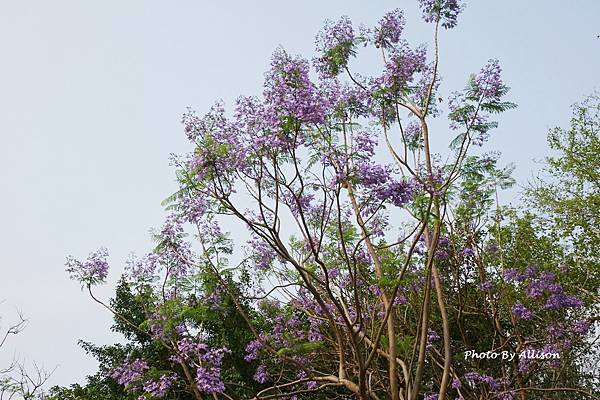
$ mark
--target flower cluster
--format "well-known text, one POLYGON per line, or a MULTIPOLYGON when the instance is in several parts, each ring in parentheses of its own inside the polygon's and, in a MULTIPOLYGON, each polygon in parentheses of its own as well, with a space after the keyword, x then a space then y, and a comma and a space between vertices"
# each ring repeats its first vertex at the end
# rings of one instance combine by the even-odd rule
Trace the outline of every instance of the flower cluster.
POLYGON ((108 272, 108 265, 107 261, 108 253, 105 248, 100 248, 98 251, 90 253, 88 257, 84 262, 76 259, 72 256, 68 256, 65 264, 66 266, 66 270, 70 275, 71 279, 76 280, 89 286, 96 284, 105 282, 108 272))
POLYGON ((512 308, 512 313, 518 318, 526 320, 532 318, 534 314, 528 309, 523 305, 520 303, 516 303, 512 308))
POLYGON ((522 272, 512 269, 505 270, 504 276, 507 281, 514 281, 524 284, 524 290, 527 297, 536 300, 543 300, 545 297, 545 302, 542 308, 549 309, 574 308, 580 308, 584 303, 577 296, 564 293, 563 286, 556 282, 556 275, 550 271, 544 271, 538 272, 535 268, 530 266, 526 270, 522 272))
POLYGON ((501 100, 503 96, 507 94, 509 89, 503 83, 501 76, 502 71, 497 60, 490 60, 477 75, 472 76, 467 86, 463 91, 451 93, 448 103, 450 126, 452 130, 464 130, 454 147, 463 143, 466 135, 472 144, 480 146, 488 139, 490 130, 498 126, 497 122, 490 120, 490 116, 494 113, 499 113, 517 106, 513 103, 501 100))
POLYGON ((338 75, 343 68, 347 66, 348 61, 350 57, 354 52, 354 33, 351 21, 348 17, 343 17, 335 23, 326 20, 324 27, 318 34, 316 38, 316 51, 321 55, 316 61, 316 70, 324 77, 329 77, 338 75))
POLYGON ((272 247, 263 239, 255 235, 248 241, 248 248, 255 267, 258 271, 265 272, 269 269, 273 262, 276 258, 276 254, 272 247))
POLYGON ((126 261, 125 272, 125 276, 132 281, 138 281, 150 282, 154 280, 159 257, 157 253, 150 253, 140 258, 139 258, 132 254, 130 256, 126 261))
POLYGON ((253 378, 257 383, 263 384, 267 382, 269 377, 268 375, 267 368, 265 365, 259 365, 256 370, 254 375, 253 378))
POLYGON ((398 49, 391 54, 388 62, 386 63, 384 73, 381 79, 381 84, 395 96, 407 91, 410 83, 413 82, 414 78, 417 73, 426 71, 427 67, 426 58, 426 49, 422 46, 412 50, 407 43, 402 42, 398 49))
POLYGON ((389 47, 399 42, 406 22, 402 10, 396 9, 385 14, 379 22, 374 32, 374 42, 377 47, 389 47))
POLYGON ((502 70, 497 59, 492 59, 486 64, 476 76, 474 83, 477 93, 478 94, 485 98, 499 100, 504 92, 504 85, 501 76, 502 70))
POLYGON ((414 193, 413 188, 410 182, 403 180, 397 180, 392 177, 392 171, 391 167, 378 165, 372 162, 361 162, 357 164, 355 173, 360 185, 366 189, 368 194, 372 195, 376 199, 382 202, 389 202, 395 206, 400 207, 412 200, 414 193))
POLYGON ((182 222, 174 216, 169 216, 158 232, 154 232, 154 237, 159 243, 155 250, 153 255, 147 257, 146 260, 154 265, 148 265, 149 268, 152 267, 156 270, 162 267, 171 277, 181 277, 187 275, 194 260, 194 256, 191 249, 191 244, 184 239, 186 235, 183 228, 182 222))
POLYGON ((427 334, 426 345, 426 349, 428 349, 432 346, 434 342, 436 342, 440 340, 440 337, 437 332, 430 328, 428 328, 427 334))
POLYGON ((193 364, 199 363, 196 368, 196 383, 200 391, 210 394, 221 393, 226 389, 221 377, 221 368, 224 356, 231 351, 224 347, 213 349, 203 342, 189 337, 185 337, 177 342, 177 349, 178 353, 174 359, 180 362, 185 362, 193 364))
POLYGON ((265 334, 263 333, 261 337, 248 343, 245 348, 246 353, 247 353, 245 357, 244 356, 245 361, 249 362, 257 359, 258 357, 258 352, 263 346, 266 339, 267 339, 265 334))
POLYGON ((265 74, 265 84, 263 93, 266 107, 264 116, 268 125, 273 128, 286 128, 290 122, 298 122, 310 124, 324 123, 326 112, 325 104, 319 96, 315 87, 309 77, 309 63, 299 56, 293 57, 280 48, 273 53, 270 70, 265 74))
POLYGON ((154 380, 146 381, 143 386, 143 390, 149 394, 154 397, 160 398, 164 397, 170 388, 174 385, 177 380, 177 375, 173 374, 167 375, 161 375, 158 380, 154 380))
MULTIPOLYGON (((490 376, 486 375, 482 375, 476 372, 469 372, 464 375, 464 380, 471 384, 474 384, 478 382, 484 383, 488 385, 491 391, 496 392, 500 390, 502 384, 506 384, 506 381, 503 379, 496 379, 490 376)), ((460 380, 455 387, 460 387, 460 380)), ((454 388, 454 381, 453 386, 454 388)))
POLYGON ((418 149, 422 147, 423 139, 421 133, 421 128, 419 124, 415 121, 411 121, 403 128, 403 139, 409 149, 414 150, 418 149))
POLYGON ((221 378, 221 370, 220 366, 199 366, 196 371, 196 377, 195 377, 198 389, 203 392, 211 394, 221 393, 225 391, 225 386, 221 378))
POLYGON ((121 365, 117 367, 110 371, 109 376, 114 379, 120 384, 124 386, 129 387, 134 385, 138 383, 149 368, 148 363, 144 360, 136 359, 132 361, 127 360, 121 365))
POLYGON ((188 162, 188 168, 199 181, 218 173, 227 176, 233 174, 245 168, 246 164, 247 151, 243 143, 238 127, 226 119, 223 101, 215 102, 211 109, 204 117, 200 118, 190 111, 183 116, 183 121, 188 138, 198 146, 188 162))

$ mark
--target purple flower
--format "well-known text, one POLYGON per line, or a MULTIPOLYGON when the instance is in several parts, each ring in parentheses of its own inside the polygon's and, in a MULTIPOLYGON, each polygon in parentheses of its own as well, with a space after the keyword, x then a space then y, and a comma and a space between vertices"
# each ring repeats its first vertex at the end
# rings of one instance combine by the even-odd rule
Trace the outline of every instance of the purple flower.
POLYGON ((66 266, 66 272, 70 273, 70 278, 91 286, 96 284, 105 282, 108 272, 108 264, 106 260, 108 253, 105 248, 100 248, 98 251, 90 253, 88 257, 84 262, 76 259, 72 256, 68 256, 65 264, 66 266))
POLYGON ((511 391, 504 393, 500 395, 499 400, 514 400, 515 398, 515 393, 514 391, 511 391))
POLYGON ((273 248, 262 238, 255 235, 248 241, 248 248, 251 252, 251 257, 257 270, 263 272, 267 271, 272 264, 276 257, 276 254, 273 248))
POLYGON ((547 309, 568 308, 578 308, 583 305, 583 301, 577 297, 572 295, 568 295, 563 293, 552 293, 543 307, 547 309))
POLYGON ((188 337, 180 339, 177 343, 177 349, 178 353, 175 357, 176 360, 194 360, 201 363, 196 370, 196 383, 199 390, 210 394, 221 393, 226 389, 221 379, 221 367, 224 354, 231 352, 225 347, 213 349, 200 340, 188 337))
POLYGON ((503 93, 504 86, 501 77, 502 70, 497 59, 490 59, 475 78, 474 84, 478 94, 487 99, 499 100, 503 93))
POLYGON ((152 280, 155 274, 158 265, 158 261, 159 257, 156 253, 151 253, 139 259, 132 254, 126 262, 125 270, 127 278, 136 281, 141 281, 152 280))
POLYGON ((198 389, 205 393, 212 394, 221 393, 225 391, 225 386, 221 379, 221 371, 220 367, 211 366, 207 367, 201 366, 196 369, 196 382, 198 389))
POLYGON ((572 324, 571 329, 574 333, 583 335, 587 333, 589 330, 591 326, 591 321, 587 320, 583 320, 581 321, 577 321, 572 324))
POLYGON ((500 386, 498 382, 493 378, 489 376, 485 375, 483 376, 482 376, 480 380, 485 383, 487 383, 490 388, 492 391, 496 391, 499 390, 500 386))
POLYGON ((222 293, 219 287, 215 287, 209 294, 204 297, 203 302, 208 305, 210 305, 210 309, 213 310, 218 310, 221 308, 222 300, 222 293))
POLYGON ((464 375, 465 380, 470 383, 474 383, 478 381, 481 377, 477 372, 469 372, 464 375))
POLYGON ((434 330, 430 328, 428 328, 426 343, 426 348, 429 348, 434 344, 432 343, 440 340, 440 336, 434 330))
POLYGON ((316 65, 317 71, 324 77, 336 76, 347 64, 350 56, 353 55, 354 39, 354 34, 352 24, 348 17, 344 16, 334 23, 326 20, 323 30, 319 32, 316 38, 316 51, 323 55, 317 59, 316 65))
POLYGON ((133 384, 138 382, 149 368, 148 363, 144 360, 136 359, 132 361, 127 360, 121 365, 113 369, 109 372, 109 376, 114 379, 120 384, 125 386, 129 386, 133 384))
POLYGON ((380 21, 375 29, 375 33, 374 42, 377 47, 388 47, 392 44, 396 44, 400 41, 401 35, 405 25, 405 19, 402 11, 398 9, 393 10, 393 11, 386 13, 380 21))
POLYGON ((312 318, 309 318, 310 326, 309 324, 308 341, 311 342, 319 342, 323 340, 323 336, 321 332, 320 331, 320 327, 322 323, 322 321, 318 319, 314 318, 310 317, 312 318))
POLYGON ((153 380, 145 382, 143 386, 144 391, 155 397, 159 398, 164 397, 173 384, 177 381, 177 375, 172 374, 170 375, 161 375, 158 380, 153 380))
POLYGON ((533 313, 520 303, 516 303, 512 308, 512 314, 516 316, 518 318, 526 320, 531 318, 532 316, 533 318, 533 313))
POLYGON ((189 271, 190 266, 193 262, 193 254, 191 248, 191 243, 184 240, 185 235, 181 223, 183 222, 174 215, 170 215, 166 220, 164 224, 159 231, 153 231, 153 235, 160 244, 156 249, 154 253, 137 263, 133 262, 129 267, 129 274, 133 279, 144 280, 150 280, 156 276, 143 276, 144 273, 152 274, 161 267, 172 277, 180 277, 186 275, 189 271))
POLYGON ((446 250, 437 248, 435 252, 435 258, 438 260, 445 260, 449 258, 449 254, 446 250))
POLYGON ((316 211, 317 207, 316 208, 313 202, 315 197, 313 193, 303 193, 299 194, 287 191, 283 193, 282 198, 283 202, 288 206, 291 212, 294 216, 299 218, 301 214, 304 214, 306 218, 316 211))
POLYGON ((461 250, 459 254, 464 257, 470 257, 474 256, 475 252, 474 251, 471 247, 465 247, 465 248, 461 250))
POLYGON ((532 266, 528 266, 525 270, 521 277, 522 281, 526 279, 532 279, 538 276, 538 271, 536 267, 532 266))
POLYGON ((419 3, 425 22, 441 22, 441 24, 444 28, 449 29, 455 27, 457 23, 457 18, 464 7, 460 2, 460 0, 419 0, 419 3))
POLYGON ((293 57, 280 48, 274 52, 271 62, 271 68, 265 75, 265 81, 263 94, 266 106, 265 115, 266 121, 271 128, 283 128, 291 120, 303 123, 316 124, 324 122, 326 111, 324 101, 318 96, 316 88, 309 78, 309 65, 307 61, 299 56, 293 57))
POLYGON ((412 185, 407 181, 403 180, 397 181, 391 177, 392 170, 388 167, 377 165, 371 162, 366 162, 362 161, 357 164, 356 175, 360 183, 363 187, 367 188, 369 193, 375 198, 381 201, 388 201, 399 208, 412 200, 414 193, 412 185))
POLYGON ((250 342, 246 345, 245 350, 247 354, 244 358, 245 360, 249 362, 254 360, 258 358, 258 352, 261 348, 263 344, 263 339, 262 338, 258 339, 257 339, 250 342))
POLYGON ((373 294, 378 297, 380 297, 383 293, 382 289, 376 285, 370 285, 369 287, 369 291, 373 294))
POLYGON ((520 358, 519 357, 519 362, 518 366, 519 372, 524 373, 530 372, 529 371, 533 364, 534 360, 530 358, 524 357, 520 358))
POLYGON ((263 384, 267 382, 269 377, 267 371, 266 366, 264 365, 260 365, 256 370, 253 379, 257 382, 261 384, 263 384))
POLYGON ((391 55, 389 61, 386 63, 384 73, 381 79, 382 85, 393 93, 391 94, 398 94, 407 88, 410 83, 414 80, 415 74, 426 70, 426 48, 420 47, 414 50, 409 47, 407 43, 402 42, 398 49, 391 55))
POLYGON ((165 340, 167 339, 166 334, 165 334, 163 325, 158 321, 150 321, 150 333, 152 337, 161 340, 165 340))
POLYGON ((415 149, 419 147, 422 141, 421 136, 421 128, 418 122, 414 121, 410 121, 403 130, 404 138, 406 141, 408 146, 415 149))
POLYGON ((461 382, 458 378, 454 378, 452 382, 451 387, 455 389, 461 387, 461 382))
POLYGON ((553 323, 548 326, 546 330, 549 336, 552 337, 556 338, 564 336, 565 330, 561 324, 555 323, 553 323))
POLYGON ((357 155, 363 159, 367 160, 374 156, 376 147, 378 143, 376 134, 366 131, 362 130, 357 132, 353 132, 352 137, 353 142, 357 155))
POLYGON ((528 297, 535 298, 539 298, 543 294, 545 289, 547 289, 547 286, 545 282, 540 280, 534 280, 529 283, 525 289, 525 292, 528 297))
MULTIPOLYGON (((242 139, 239 126, 229 121, 225 114, 225 109, 223 101, 217 101, 206 115, 200 118, 191 111, 185 114, 182 121, 189 139, 196 145, 195 151, 185 163, 192 176, 200 181, 211 178, 217 173, 223 178, 232 176, 237 172, 245 170, 247 166, 247 144, 242 139)), ((183 208, 195 207, 195 218, 200 217, 203 212, 204 205, 184 201, 183 208)))
POLYGON ((195 223, 199 222, 206 212, 208 208, 208 204, 207 200, 203 196, 198 194, 194 195, 190 193, 186 193, 186 194, 182 199, 182 203, 183 213, 186 219, 191 223, 195 223))
POLYGON ((393 305, 403 305, 407 303, 407 299, 404 294, 398 293, 395 297, 393 301, 393 305))

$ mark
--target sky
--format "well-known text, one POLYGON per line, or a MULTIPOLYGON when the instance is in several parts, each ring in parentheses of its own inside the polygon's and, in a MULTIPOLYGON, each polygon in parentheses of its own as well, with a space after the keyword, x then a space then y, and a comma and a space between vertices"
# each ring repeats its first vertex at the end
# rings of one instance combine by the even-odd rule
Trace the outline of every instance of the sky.
MULTIPOLYGON (((169 154, 189 151, 180 121, 188 105, 202 114, 218 98, 230 105, 240 94, 259 94, 272 51, 280 45, 290 52, 313 56, 314 36, 324 20, 347 15, 357 24, 373 25, 384 13, 395 8, 404 9, 407 17, 406 37, 414 44, 431 41, 431 26, 421 21, 415 0, 244 1, 70 0, 0 0, 0 226, 0 316, 3 329, 21 312, 30 320, 27 328, 0 351, 0 365, 14 355, 56 370, 48 384, 61 385, 84 381, 86 375, 94 372, 97 364, 76 344, 79 339, 105 345, 119 339, 109 331, 111 317, 85 295, 63 270, 67 254, 82 258, 102 245, 109 249, 111 266, 110 282, 98 290, 101 297, 109 298, 129 252, 144 253, 151 248, 149 229, 160 226, 165 216, 160 202, 177 189, 173 170, 169 165, 169 154)), ((442 91, 462 89, 470 72, 477 72, 491 57, 500 59, 504 80, 512 89, 509 98, 519 106, 501 116, 486 150, 502 151, 501 163, 516 163, 515 177, 519 186, 503 196, 504 203, 516 203, 519 191, 541 168, 540 162, 549 152, 545 139, 549 127, 568 124, 571 104, 600 88, 600 25, 600 2, 593 0, 562 1, 556 0, 470 0, 456 29, 441 34, 442 91)))

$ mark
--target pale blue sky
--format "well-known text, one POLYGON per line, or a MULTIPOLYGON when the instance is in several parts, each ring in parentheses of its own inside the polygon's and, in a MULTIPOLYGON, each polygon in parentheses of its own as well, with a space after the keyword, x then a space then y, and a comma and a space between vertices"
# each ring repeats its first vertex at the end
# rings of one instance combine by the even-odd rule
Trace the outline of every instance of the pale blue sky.
MULTIPOLYGON (((163 213, 159 202, 175 190, 174 175, 168 164, 169 153, 187 150, 179 119, 188 104, 202 113, 218 97, 230 104, 239 94, 258 94, 271 52, 280 44, 293 53, 312 55, 314 36, 324 19, 348 15, 356 22, 372 24, 386 11, 398 7, 407 10, 407 36, 416 43, 430 41, 431 27, 420 20, 414 0, 378 1, 337 0, 332 1, 162 1, 0 0, 0 184, 3 190, 0 199, 0 299, 6 299, 0 310, 8 321, 18 306, 30 319, 29 327, 0 358, 1 362, 14 350, 49 367, 60 365, 50 383, 69 384, 94 371, 95 363, 75 344, 79 338, 105 344, 115 339, 109 332, 110 316, 86 297, 64 272, 64 257, 70 253, 81 257, 103 245, 110 249, 113 283, 122 268, 122 262, 130 251, 145 252, 150 246, 148 229, 161 223, 163 213)), ((520 106, 502 117, 487 148, 503 151, 503 162, 516 162, 518 183, 523 184, 540 167, 531 160, 542 158, 548 151, 545 138, 548 127, 568 123, 569 105, 600 86, 600 23, 600 2, 593 0, 566 1, 470 0, 457 28, 443 34, 441 41, 444 91, 462 88, 469 72, 476 72, 491 57, 500 58, 506 82, 513 88, 510 98, 520 106)), ((105 297, 111 294, 112 284, 100 290, 105 297)), ((515 199, 516 190, 505 199, 515 199)))

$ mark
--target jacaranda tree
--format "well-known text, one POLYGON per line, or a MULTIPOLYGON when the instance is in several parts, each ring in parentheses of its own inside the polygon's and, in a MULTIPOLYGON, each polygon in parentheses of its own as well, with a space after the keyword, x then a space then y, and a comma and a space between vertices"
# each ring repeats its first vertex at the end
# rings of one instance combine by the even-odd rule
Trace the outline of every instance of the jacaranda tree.
POLYGON ((189 110, 182 119, 193 151, 174 160, 181 189, 164 202, 171 215, 155 236, 158 245, 148 256, 130 259, 120 293, 110 305, 96 298, 92 288, 106 279, 108 267, 105 249, 91 254, 85 261, 68 258, 67 269, 95 299, 115 314, 116 327, 132 342, 129 348, 89 348, 104 359, 104 379, 120 384, 128 398, 231 399, 482 399, 570 398, 592 394, 571 379, 579 372, 576 352, 584 349, 591 325, 586 306, 593 298, 573 294, 560 242, 536 233, 532 221, 498 205, 497 191, 512 185, 510 169, 497 167, 497 154, 481 152, 500 114, 511 108, 498 60, 491 60, 445 100, 440 83, 439 35, 455 27, 463 7, 459 0, 418 0, 424 19, 432 25, 433 49, 412 45, 404 38, 405 18, 399 9, 384 15, 375 27, 355 27, 348 18, 326 23, 315 39, 317 55, 311 60, 276 49, 266 74, 262 97, 239 97, 229 113, 220 101, 203 117, 189 110), (382 68, 370 77, 352 69, 355 58, 376 57, 382 68), (437 155, 432 149, 450 148, 437 155))

